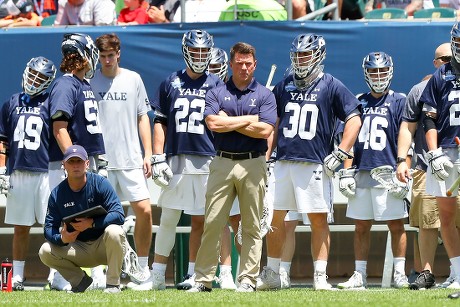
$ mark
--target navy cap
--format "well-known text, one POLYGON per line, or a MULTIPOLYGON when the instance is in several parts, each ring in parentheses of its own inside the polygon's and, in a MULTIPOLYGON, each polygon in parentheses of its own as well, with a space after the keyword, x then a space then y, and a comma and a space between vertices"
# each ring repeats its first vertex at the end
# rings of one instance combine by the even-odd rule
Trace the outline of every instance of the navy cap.
POLYGON ((64 162, 65 162, 71 158, 74 157, 80 158, 80 159, 85 161, 88 160, 88 155, 86 151, 82 146, 78 145, 73 145, 69 147, 68 147, 64 154, 64 159, 63 157, 64 162))

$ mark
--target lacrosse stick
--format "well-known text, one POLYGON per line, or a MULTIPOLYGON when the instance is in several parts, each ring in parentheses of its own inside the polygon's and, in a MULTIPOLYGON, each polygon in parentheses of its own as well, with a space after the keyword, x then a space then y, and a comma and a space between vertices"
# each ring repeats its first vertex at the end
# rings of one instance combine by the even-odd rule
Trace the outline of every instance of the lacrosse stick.
POLYGON ((122 272, 128 275, 133 282, 140 284, 146 281, 150 276, 150 271, 148 270, 144 271, 140 266, 138 261, 138 257, 136 253, 126 241, 126 251, 123 259, 122 266, 122 272))
POLYGON ((272 64, 270 72, 268 76, 267 82, 266 83, 266 87, 270 89, 271 89, 271 83, 272 81, 277 68, 276 64, 272 64))
MULTIPOLYGON (((460 176, 459 176, 447 191, 446 194, 446 195, 450 197, 457 188, 458 190, 458 188, 460 184, 460 176)), ((460 141, 459 137, 455 136, 455 141, 457 145, 458 152, 458 156, 457 161, 455 161, 454 165, 457 166, 457 170, 459 170, 460 162, 460 141)))
POLYGON ((377 167, 370 171, 370 176, 375 180, 381 184, 385 189, 399 195, 395 195, 396 197, 401 196, 400 198, 404 199, 405 202, 409 202, 405 195, 407 195, 408 189, 407 185, 404 185, 397 180, 395 176, 395 173, 392 166, 388 165, 377 167))

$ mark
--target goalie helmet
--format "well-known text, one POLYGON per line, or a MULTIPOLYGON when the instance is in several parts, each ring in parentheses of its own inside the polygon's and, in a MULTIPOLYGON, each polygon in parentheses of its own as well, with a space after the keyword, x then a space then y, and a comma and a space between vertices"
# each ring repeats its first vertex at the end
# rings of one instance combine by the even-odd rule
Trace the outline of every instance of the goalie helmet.
POLYGON ((64 55, 71 53, 78 53, 82 58, 87 60, 91 69, 85 73, 85 78, 89 79, 93 77, 99 57, 99 52, 91 37, 89 35, 77 33, 69 33, 64 35, 63 41, 61 47, 62 54, 64 55))
POLYGON ((23 73, 22 82, 22 87, 25 93, 31 96, 34 96, 39 94, 48 88, 52 81, 54 80, 56 72, 56 68, 53 62, 41 56, 31 59, 27 64, 25 69, 23 73))
POLYGON ((371 90, 376 93, 382 93, 386 91, 390 86, 393 75, 393 64, 391 56, 390 56, 384 52, 370 52, 363 60, 362 67, 364 71, 365 80, 371 90))
POLYGON ((460 63, 460 22, 456 22, 452 28, 451 33, 451 46, 452 54, 455 59, 457 63, 460 63))
POLYGON ((190 30, 184 34, 182 41, 182 50, 183 56, 187 66, 195 73, 199 74, 203 73, 207 69, 208 65, 211 60, 211 52, 213 45, 213 39, 210 34, 203 30, 190 30))
POLYGON ((290 57, 294 75, 294 83, 298 89, 302 90, 310 86, 310 85, 322 71, 323 66, 321 65, 325 58, 326 54, 325 41, 323 37, 319 35, 308 33, 310 34, 301 34, 296 37, 292 43, 290 51, 290 57))
POLYGON ((227 54, 223 49, 219 48, 212 48, 211 53, 211 58, 210 62, 208 66, 208 72, 211 73, 216 74, 221 80, 225 81, 227 77, 228 71, 228 58, 227 54))

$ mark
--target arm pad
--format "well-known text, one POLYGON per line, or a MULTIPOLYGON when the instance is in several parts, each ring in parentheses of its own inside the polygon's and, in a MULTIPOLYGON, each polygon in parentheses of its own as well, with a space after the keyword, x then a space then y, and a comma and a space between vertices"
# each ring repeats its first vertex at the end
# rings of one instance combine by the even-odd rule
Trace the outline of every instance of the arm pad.
POLYGON ((427 132, 432 129, 436 129, 435 119, 429 116, 425 116, 423 120, 424 131, 427 132))

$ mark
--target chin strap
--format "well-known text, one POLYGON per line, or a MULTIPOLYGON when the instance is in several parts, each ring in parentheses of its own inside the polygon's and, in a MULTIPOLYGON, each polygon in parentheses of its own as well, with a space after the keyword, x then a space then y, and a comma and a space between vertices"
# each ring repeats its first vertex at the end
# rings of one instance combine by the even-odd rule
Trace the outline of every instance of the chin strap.
POLYGON ((313 82, 316 81, 319 76, 323 71, 324 67, 324 65, 318 65, 311 73, 310 75, 304 78, 300 78, 298 79, 296 74, 293 75, 294 84, 298 90, 304 90, 310 87, 313 82))

